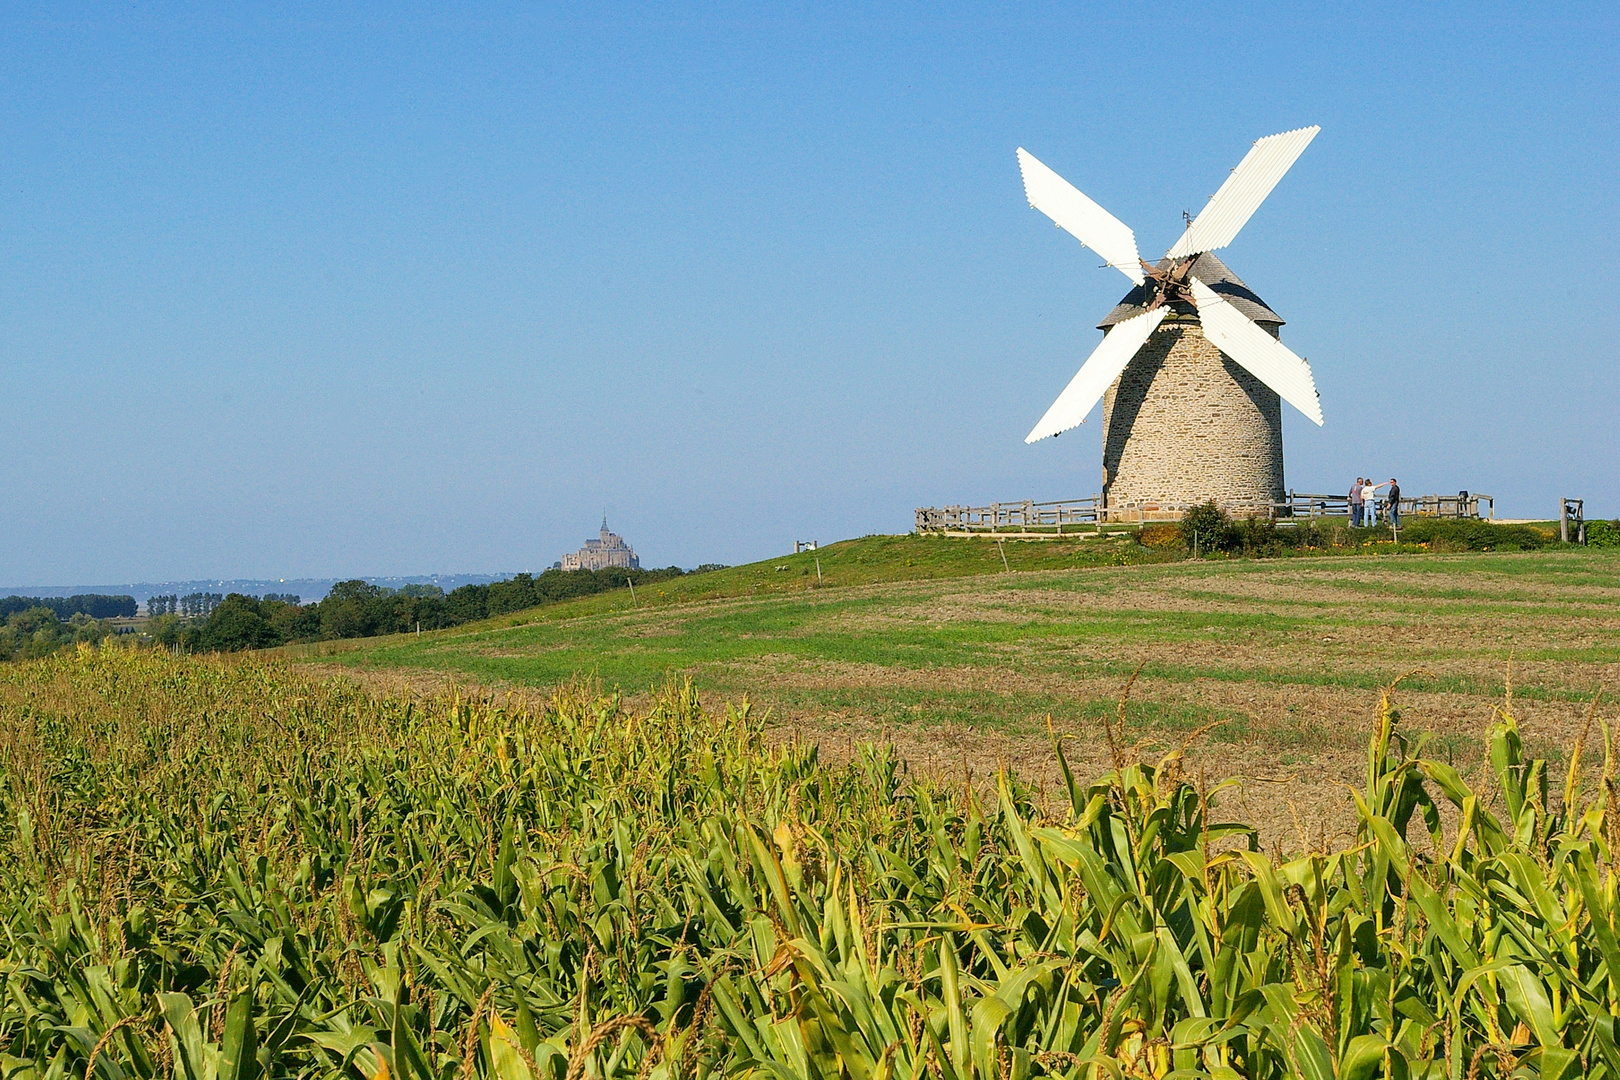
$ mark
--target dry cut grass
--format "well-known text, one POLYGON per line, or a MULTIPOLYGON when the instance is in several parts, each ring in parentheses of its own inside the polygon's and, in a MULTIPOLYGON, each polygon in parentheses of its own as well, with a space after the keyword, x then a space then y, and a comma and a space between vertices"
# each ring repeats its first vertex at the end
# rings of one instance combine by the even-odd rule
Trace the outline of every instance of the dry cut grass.
POLYGON ((1050 789, 1059 777, 1047 736, 1047 720, 1069 734, 1077 770, 1095 776, 1108 766, 1099 727, 1131 672, 1141 667, 1127 715, 1127 738, 1160 751, 1210 723, 1195 752, 1210 774, 1239 778, 1246 812, 1276 837, 1349 828, 1351 807, 1342 786, 1359 775, 1381 688, 1417 668, 1401 689, 1408 724, 1433 736, 1432 752, 1471 774, 1484 766, 1487 730, 1511 678, 1524 737, 1537 753, 1562 762, 1582 727, 1585 707, 1600 686, 1620 686, 1620 555, 1589 551, 1505 555, 1306 559, 1045 570, 831 588, 782 597, 720 599, 449 635, 423 642, 375 643, 324 660, 373 685, 474 685, 518 693, 541 692, 580 673, 593 673, 637 700, 672 672, 692 676, 713 702, 748 697, 769 714, 776 736, 816 741, 831 753, 869 739, 892 742, 914 770, 931 775, 987 777, 1007 762, 1050 789))

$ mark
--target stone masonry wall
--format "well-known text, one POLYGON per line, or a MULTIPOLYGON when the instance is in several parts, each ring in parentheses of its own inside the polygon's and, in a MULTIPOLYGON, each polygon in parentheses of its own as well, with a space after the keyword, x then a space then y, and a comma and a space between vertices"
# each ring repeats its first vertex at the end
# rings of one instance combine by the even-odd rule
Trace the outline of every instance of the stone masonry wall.
POLYGON ((1219 503, 1240 505, 1270 502, 1284 498, 1281 398, 1207 340, 1195 318, 1167 319, 1104 395, 1103 493, 1109 508, 1167 502, 1190 504, 1213 498, 1219 503))

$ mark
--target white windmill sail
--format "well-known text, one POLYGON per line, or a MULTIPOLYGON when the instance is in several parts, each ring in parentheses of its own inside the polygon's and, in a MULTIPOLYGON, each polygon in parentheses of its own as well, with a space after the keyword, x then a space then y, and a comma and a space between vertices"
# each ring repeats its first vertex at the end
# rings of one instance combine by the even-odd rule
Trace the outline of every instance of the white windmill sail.
POLYGON ((1143 281, 1137 245, 1131 229, 1020 147, 1017 152, 1027 197, 1032 207, 1041 211, 1137 284, 1143 281))
POLYGON ((1027 436, 1025 442, 1030 443, 1059 434, 1081 424, 1092 408, 1169 313, 1169 307, 1160 307, 1120 322, 1111 328, 1068 385, 1027 436))
POLYGON ((1167 257, 1173 259, 1222 248, 1230 243, 1320 130, 1320 126, 1312 126, 1259 139, 1168 253, 1167 257))
POLYGON ((1254 375, 1319 426, 1323 424, 1319 398, 1308 363, 1294 353, 1197 278, 1191 278, 1191 288, 1205 337, 1232 359, 1254 375))

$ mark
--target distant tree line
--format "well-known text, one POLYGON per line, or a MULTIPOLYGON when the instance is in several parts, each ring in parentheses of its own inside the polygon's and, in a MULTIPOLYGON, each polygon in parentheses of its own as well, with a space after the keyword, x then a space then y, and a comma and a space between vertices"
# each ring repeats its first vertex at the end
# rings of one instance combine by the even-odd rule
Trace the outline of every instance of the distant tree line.
MULTIPOLYGON (((214 609, 225 603, 225 597, 218 593, 186 593, 184 597, 176 593, 171 593, 166 596, 146 596, 146 614, 153 618, 159 615, 180 615, 181 619, 198 619, 204 615, 211 615, 214 609)), ((299 597, 281 593, 271 593, 263 599, 288 599, 295 605, 299 597)))
MULTIPOLYGON (((147 616, 177 615, 184 618, 206 617, 224 601, 224 595, 215 593, 194 592, 183 596, 173 594, 152 596, 147 599, 147 616)), ((284 594, 270 594, 266 598, 282 598, 284 594)), ((291 596, 289 601, 297 603, 299 597, 291 596)))
MULTIPOLYGON (((176 615, 186 618, 194 618, 207 616, 224 601, 224 595, 215 593, 194 592, 183 596, 176 594, 150 596, 147 601, 147 613, 149 617, 168 615, 176 615)), ((298 599, 294 596, 293 603, 298 599)))
MULTIPOLYGON (((553 568, 538 575, 520 574, 506 581, 460 586, 447 594, 434 585, 408 585, 397 590, 357 580, 338 582, 320 602, 302 605, 296 596, 271 593, 259 598, 233 593, 218 599, 205 618, 185 618, 183 598, 180 613, 167 609, 148 625, 152 640, 191 651, 234 651, 296 642, 365 637, 445 628, 564 600, 678 577, 687 573, 677 567, 647 570, 606 569, 569 571, 553 568)), ((718 563, 700 569, 719 569, 718 563)))
POLYGON ((135 617, 138 604, 133 596, 121 595, 82 594, 73 596, 40 598, 11 595, 0 599, 0 620, 8 619, 11 615, 37 608, 49 609, 60 619, 68 619, 77 614, 83 614, 93 619, 124 618, 135 617))

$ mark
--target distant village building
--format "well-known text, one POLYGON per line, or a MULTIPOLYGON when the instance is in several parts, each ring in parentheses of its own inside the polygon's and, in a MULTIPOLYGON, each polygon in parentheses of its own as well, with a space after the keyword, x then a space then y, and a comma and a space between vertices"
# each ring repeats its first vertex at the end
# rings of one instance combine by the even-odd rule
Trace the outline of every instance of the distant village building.
POLYGON ((609 531, 604 517, 599 538, 588 540, 579 551, 564 555, 560 562, 560 568, 565 571, 580 570, 599 570, 612 567, 628 569, 640 569, 639 558, 620 536, 609 531))

